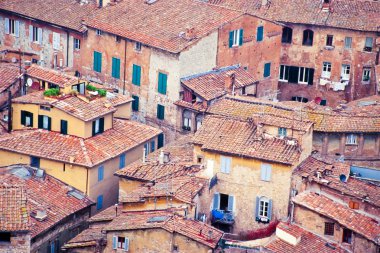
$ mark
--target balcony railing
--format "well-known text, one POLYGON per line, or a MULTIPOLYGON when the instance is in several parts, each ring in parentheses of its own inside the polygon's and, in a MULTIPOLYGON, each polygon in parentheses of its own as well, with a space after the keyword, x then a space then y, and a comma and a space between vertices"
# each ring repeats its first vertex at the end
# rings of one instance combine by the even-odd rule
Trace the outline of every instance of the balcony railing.
POLYGON ((225 211, 217 209, 213 209, 211 213, 212 219, 212 223, 218 223, 227 224, 231 224, 231 226, 234 222, 234 216, 232 212, 230 211, 225 211))

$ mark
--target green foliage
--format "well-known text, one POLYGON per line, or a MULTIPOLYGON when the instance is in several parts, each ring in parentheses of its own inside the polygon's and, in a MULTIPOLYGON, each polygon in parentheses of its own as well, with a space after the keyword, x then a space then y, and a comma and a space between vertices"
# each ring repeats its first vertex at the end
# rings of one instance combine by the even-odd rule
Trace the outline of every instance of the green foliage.
POLYGON ((95 86, 88 84, 86 87, 87 90, 92 91, 96 91, 97 89, 95 86))
POLYGON ((53 96, 57 96, 61 93, 60 92, 58 88, 50 88, 52 89, 47 89, 49 90, 44 91, 44 96, 50 97, 53 96))
POLYGON ((99 89, 97 90, 99 95, 103 97, 106 96, 107 91, 103 89, 99 89))
POLYGON ((88 84, 86 87, 87 90, 92 91, 97 91, 99 95, 103 97, 106 96, 107 91, 103 89, 96 88, 95 86, 88 84))

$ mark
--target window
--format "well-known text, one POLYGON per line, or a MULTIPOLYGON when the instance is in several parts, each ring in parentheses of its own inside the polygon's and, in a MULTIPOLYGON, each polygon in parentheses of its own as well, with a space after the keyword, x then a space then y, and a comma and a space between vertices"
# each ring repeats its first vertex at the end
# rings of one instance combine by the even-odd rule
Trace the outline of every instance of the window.
POLYGON ((352 209, 359 209, 359 203, 354 201, 349 201, 349 207, 352 209))
POLYGON ((164 134, 162 133, 158 135, 158 138, 157 149, 162 148, 164 145, 165 137, 164 139, 164 134))
POLYGON ((42 44, 42 29, 31 25, 29 27, 29 32, 30 40, 31 42, 35 42, 39 44, 42 44))
POLYGON ((167 74, 166 74, 159 72, 158 77, 158 92, 165 95, 167 91, 167 74))
POLYGON ((40 105, 40 110, 49 111, 51 110, 51 107, 49 106, 40 105))
POLYGON ((362 81, 368 83, 370 80, 371 73, 371 69, 369 68, 363 68, 363 70, 362 81))
POLYGON ((346 138, 346 144, 349 145, 357 145, 357 135, 355 134, 348 134, 346 138))
POLYGON ((23 111, 22 109, 21 114, 21 125, 23 125, 27 127, 33 127, 33 113, 27 112, 29 111, 23 111))
POLYGON ((128 251, 129 249, 129 239, 124 237, 113 236, 113 249, 123 249, 124 251, 128 251))
POLYGON ((66 135, 68 132, 68 122, 65 120, 61 120, 60 123, 60 133, 66 135))
POLYGON ((144 144, 144 152, 145 158, 150 152, 148 151, 150 151, 149 147, 149 143, 150 142, 144 144))
POLYGON ((350 78, 350 65, 346 64, 342 64, 341 75, 341 79, 344 80, 349 80, 350 78))
POLYGON ((100 73, 102 70, 102 53, 95 51, 94 50, 93 56, 94 60, 93 58, 93 70, 100 73))
POLYGON ((10 242, 11 240, 11 233, 9 232, 0 232, 0 242, 10 242))
POLYGON ((263 36, 264 28, 263 26, 259 26, 258 28, 257 26, 257 42, 263 41, 263 36))
POLYGON ((132 103, 132 110, 135 111, 139 111, 139 97, 137 96, 132 95, 133 100, 132 103))
POLYGON ((30 162, 30 166, 36 168, 40 168, 40 159, 41 158, 32 156, 29 158, 31 158, 30 162))
POLYGON ((55 253, 56 252, 56 248, 55 241, 51 241, 49 244, 50 251, 48 252, 51 253, 55 253))
POLYGON ((38 128, 48 130, 50 131, 51 129, 51 118, 45 115, 39 115, 38 118, 38 128))
POLYGON ((133 64, 132 73, 132 83, 135 85, 140 86, 141 80, 141 66, 133 64))
POLYGON ((220 210, 232 212, 234 209, 234 196, 225 194, 217 193, 215 193, 213 199, 213 210, 220 210))
POLYGON ((183 115, 183 129, 189 131, 191 130, 191 127, 192 123, 191 118, 192 114, 191 111, 187 110, 184 110, 183 115))
POLYGON ((326 46, 331 46, 329 47, 333 46, 333 35, 327 35, 326 40, 326 46))
POLYGON ((292 99, 292 101, 302 102, 303 103, 307 103, 308 101, 308 99, 301 96, 293 96, 292 99))
POLYGON ((289 68, 290 70, 289 66, 281 65, 280 66, 280 70, 279 81, 288 82, 289 78, 289 68))
POLYGON ((157 118, 161 120, 164 120, 165 116, 165 107, 163 105, 159 105, 158 103, 157 108, 157 118))
POLYGON ((121 37, 117 35, 115 37, 115 41, 118 43, 122 42, 121 41, 121 37))
POLYGON ((272 166, 269 164, 261 164, 261 176, 260 174, 261 180, 266 181, 270 181, 271 179, 271 174, 272 166))
POLYGON ((229 174, 231 169, 231 166, 232 158, 230 157, 221 156, 221 172, 224 173, 229 174))
POLYGON ((196 130, 199 130, 202 125, 203 117, 201 114, 198 114, 196 117, 196 130))
POLYGON ((99 118, 92 122, 92 136, 95 136, 96 134, 103 133, 104 131, 104 118, 99 118))
POLYGON ((313 84, 312 82, 314 71, 313 69, 302 67, 300 67, 299 70, 298 83, 303 84, 313 84), (311 77, 311 81, 310 79, 311 77))
POLYGON ((53 32, 53 49, 58 50, 60 50, 60 34, 58 33, 53 32))
POLYGON ((229 47, 235 47, 239 46, 243 44, 243 29, 239 29, 237 30, 233 30, 229 32, 229 47))
POLYGON ((154 152, 155 150, 155 142, 153 139, 150 143, 150 152, 154 152))
POLYGON ((5 33, 7 34, 11 34, 17 36, 15 37, 19 37, 19 21, 13 19, 5 18, 5 33))
POLYGON ((119 162, 119 169, 121 169, 125 167, 126 163, 126 154, 124 153, 120 155, 119 162))
POLYGON ((119 79, 120 79, 120 59, 118 58, 112 57, 112 77, 119 79))
POLYGON ((352 37, 345 37, 345 49, 351 49, 352 47, 352 37))
POLYGON ((264 75, 263 73, 264 78, 267 77, 271 76, 270 75, 271 65, 271 63, 265 63, 264 68, 264 75))
POLYGON ((352 240, 352 231, 348 229, 344 228, 343 229, 343 237, 342 241, 346 243, 351 244, 352 240))
POLYGON ((140 42, 136 42, 135 45, 135 51, 136 51, 140 52, 142 48, 142 44, 140 42))
POLYGON ((333 236, 334 234, 334 223, 326 222, 325 223, 324 234, 326 235, 333 236))
POLYGON ((369 52, 373 51, 372 50, 373 44, 373 38, 371 37, 366 37, 364 51, 369 52))
POLYGON ((285 128, 280 127, 279 129, 278 127, 278 135, 281 137, 286 137, 287 135, 287 129, 285 128))
POLYGON ((303 45, 306 46, 312 46, 313 44, 313 31, 308 29, 306 30, 304 30, 303 35, 303 45))
POLYGON ((255 211, 256 221, 267 222, 268 222, 271 220, 272 212, 272 200, 268 199, 268 198, 263 196, 261 197, 257 196, 256 199, 256 209, 255 211))
POLYGON ((85 93, 85 87, 86 89, 85 84, 84 82, 82 83, 80 83, 72 86, 72 90, 78 91, 80 94, 84 95, 85 93))
POLYGON ((102 35, 102 31, 98 29, 96 29, 96 34, 97 36, 101 36, 102 35))
POLYGON ((98 182, 102 181, 104 177, 104 167, 102 164, 99 168, 98 166, 98 182))
POLYGON ((97 198, 96 209, 98 210, 102 209, 103 205, 103 195, 99 195, 97 198))
POLYGON ((322 77, 325 78, 330 78, 331 76, 331 63, 329 62, 323 62, 322 77))
POLYGON ((81 43, 80 39, 74 38, 74 49, 76 50, 80 50, 80 41, 81 43))
POLYGON ((284 43, 291 43, 292 41, 292 29, 288 27, 284 27, 282 31, 282 37, 281 42, 284 43))

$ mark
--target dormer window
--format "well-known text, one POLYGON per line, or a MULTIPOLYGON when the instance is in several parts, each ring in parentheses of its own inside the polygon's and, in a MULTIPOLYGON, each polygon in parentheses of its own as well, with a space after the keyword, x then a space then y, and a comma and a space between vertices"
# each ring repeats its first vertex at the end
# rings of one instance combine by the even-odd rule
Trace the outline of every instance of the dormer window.
POLYGON ((38 128, 41 129, 49 130, 50 132, 51 128, 51 118, 49 116, 43 115, 38 115, 38 128))
POLYGON ((281 137, 286 137, 287 135, 287 129, 285 128, 280 127, 279 129, 278 127, 278 135, 281 137))
POLYGON ((100 118, 95 120, 92 122, 92 136, 95 136, 96 135, 104 132, 104 118, 100 118))

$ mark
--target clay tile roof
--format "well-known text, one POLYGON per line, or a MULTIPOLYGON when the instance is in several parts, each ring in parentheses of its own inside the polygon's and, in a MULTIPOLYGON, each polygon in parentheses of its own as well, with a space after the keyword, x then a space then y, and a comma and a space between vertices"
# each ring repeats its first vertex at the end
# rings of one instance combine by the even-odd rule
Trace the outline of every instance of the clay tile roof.
POLYGON ((130 0, 126 1, 122 1, 114 5, 99 9, 94 15, 86 20, 86 24, 91 27, 124 37, 147 45, 174 53, 178 53, 224 24, 242 15, 241 12, 230 10, 216 6, 209 5, 200 1, 186 0, 177 1, 167 0, 159 0, 151 4, 147 4, 145 0, 130 0), (187 28, 191 30, 193 35, 186 37, 187 28))
POLYGON ((197 111, 198 112, 205 112, 208 106, 200 102, 190 103, 183 100, 179 100, 173 103, 175 104, 175 105, 186 108, 197 111))
MULTIPOLYGON (((22 213, 21 218, 26 220, 30 218, 30 229, 32 238, 42 233, 63 220, 72 214, 92 205, 93 203, 89 198, 82 193, 65 184, 51 176, 47 175, 42 179, 35 176, 35 170, 26 166, 22 167, 23 169, 28 170, 31 176, 28 178, 22 178, 13 174, 14 169, 20 169, 20 166, 11 166, 9 173, 0 175, 0 182, 9 187, 16 184, 23 185, 26 194, 23 201, 27 203, 27 209, 26 214, 22 213), (28 217, 34 212, 38 209, 46 210, 47 214, 47 218, 42 222, 32 217, 28 217), (81 199, 77 198, 69 194, 70 191, 75 191, 84 198, 81 199)), ((25 193, 22 191, 18 191, 18 195, 25 193)), ((25 210, 25 207, 22 207, 18 210, 25 210)), ((13 210, 15 214, 19 211, 13 210)), ((0 206, 3 207, 2 203, 0 206)))
POLYGON ((105 131, 104 133, 85 139, 76 136, 64 135, 52 131, 31 129, 15 131, 8 135, 0 137, 0 149, 14 152, 63 162, 71 164, 76 164, 82 166, 91 167, 113 158, 153 138, 162 132, 160 130, 137 122, 133 122, 128 120, 114 119, 113 124, 113 128, 105 131))
POLYGON ((4 64, 0 64, 0 94, 6 90, 14 83, 18 80, 18 78, 20 75, 18 66, 11 64, 6 64, 2 63, 4 64))
POLYGON ((198 221, 187 219, 168 211, 143 211, 141 212, 137 212, 123 213, 116 217, 111 223, 107 224, 104 228, 105 231, 122 231, 127 230, 150 229, 158 228, 163 229, 171 233, 178 233, 186 237, 194 240, 211 248, 215 248, 223 235, 223 232, 207 224, 198 221))
POLYGON ((101 240, 103 237, 102 231, 102 227, 98 226, 94 226, 96 227, 91 227, 86 229, 79 234, 68 242, 63 245, 62 249, 67 249, 85 247, 95 246, 97 245, 97 241, 101 240))
POLYGON ((362 31, 378 31, 378 25, 380 22, 380 4, 375 1, 361 1, 339 0, 331 1, 330 12, 326 12, 322 11, 322 2, 311 0, 290 0, 271 0, 268 5, 262 7, 261 0, 209 0, 210 3, 224 6, 232 9, 239 10, 264 18, 274 21, 289 23, 303 24, 343 28, 362 31))
POLYGON ((203 150, 209 150, 232 155, 241 156, 291 165, 296 164, 299 160, 301 152, 297 143, 291 144, 287 143, 287 140, 280 139, 275 137, 271 138, 264 138, 256 134, 256 127, 253 123, 248 121, 238 120, 231 118, 215 116, 206 116, 202 124, 202 128, 196 132, 193 141, 195 145, 200 145, 203 150))
POLYGON ((346 206, 332 200, 322 195, 310 192, 304 192, 291 199, 293 202, 297 204, 320 214, 334 220, 343 226, 361 235, 369 240, 379 244, 377 239, 380 235, 380 227, 379 222, 367 216, 353 210, 346 206))
POLYGON ((252 75, 246 70, 238 65, 234 65, 232 66, 224 67, 203 73, 181 78, 181 83, 186 87, 190 89, 203 98, 208 101, 222 96, 228 93, 225 86, 226 78, 229 78, 233 73, 235 76, 235 80, 234 84, 235 88, 240 88, 254 84, 256 81, 252 75))
POLYGON ((28 68, 26 72, 26 75, 41 80, 57 85, 62 88, 63 88, 69 85, 77 84, 78 82, 78 77, 72 76, 56 70, 45 68, 34 64, 28 68))
POLYGON ((358 179, 353 177, 349 177, 350 171, 350 165, 346 163, 338 162, 331 162, 326 160, 326 158, 318 158, 310 156, 302 162, 294 171, 293 174, 303 176, 308 175, 310 179, 319 184, 321 184, 327 187, 335 190, 346 195, 354 197, 372 204, 380 208, 380 197, 378 193, 380 190, 380 186, 371 182, 358 179), (332 171, 332 174, 328 175, 322 175, 323 180, 318 180, 316 175, 316 171, 323 171, 324 169, 328 169, 332 171), (342 174, 346 176, 347 180, 346 182, 342 182, 339 178, 342 174))
POLYGON ((26 231, 30 230, 29 225, 29 210, 27 204, 27 196, 25 187, 19 185, 13 184, 12 185, 4 184, 0 179, 0 231, 26 231))
POLYGON ((274 253, 290 253, 288 252, 297 253, 302 253, 306 252, 313 253, 339 253, 350 252, 340 247, 340 246, 310 232, 294 224, 287 224, 281 221, 277 227, 277 228, 282 230, 296 237, 301 237, 301 240, 295 246, 288 243, 284 241, 277 237, 264 247, 274 253), (325 244, 329 243, 330 247, 325 244))
POLYGON ((81 1, 73 0, 32 0, 34 1, 26 0, 9 0, 5 1, 0 1, 0 10, 14 13, 48 23, 71 29, 82 33, 84 30, 81 23, 83 18, 88 17, 97 7, 94 1, 89 0, 87 4, 80 4, 81 1))

